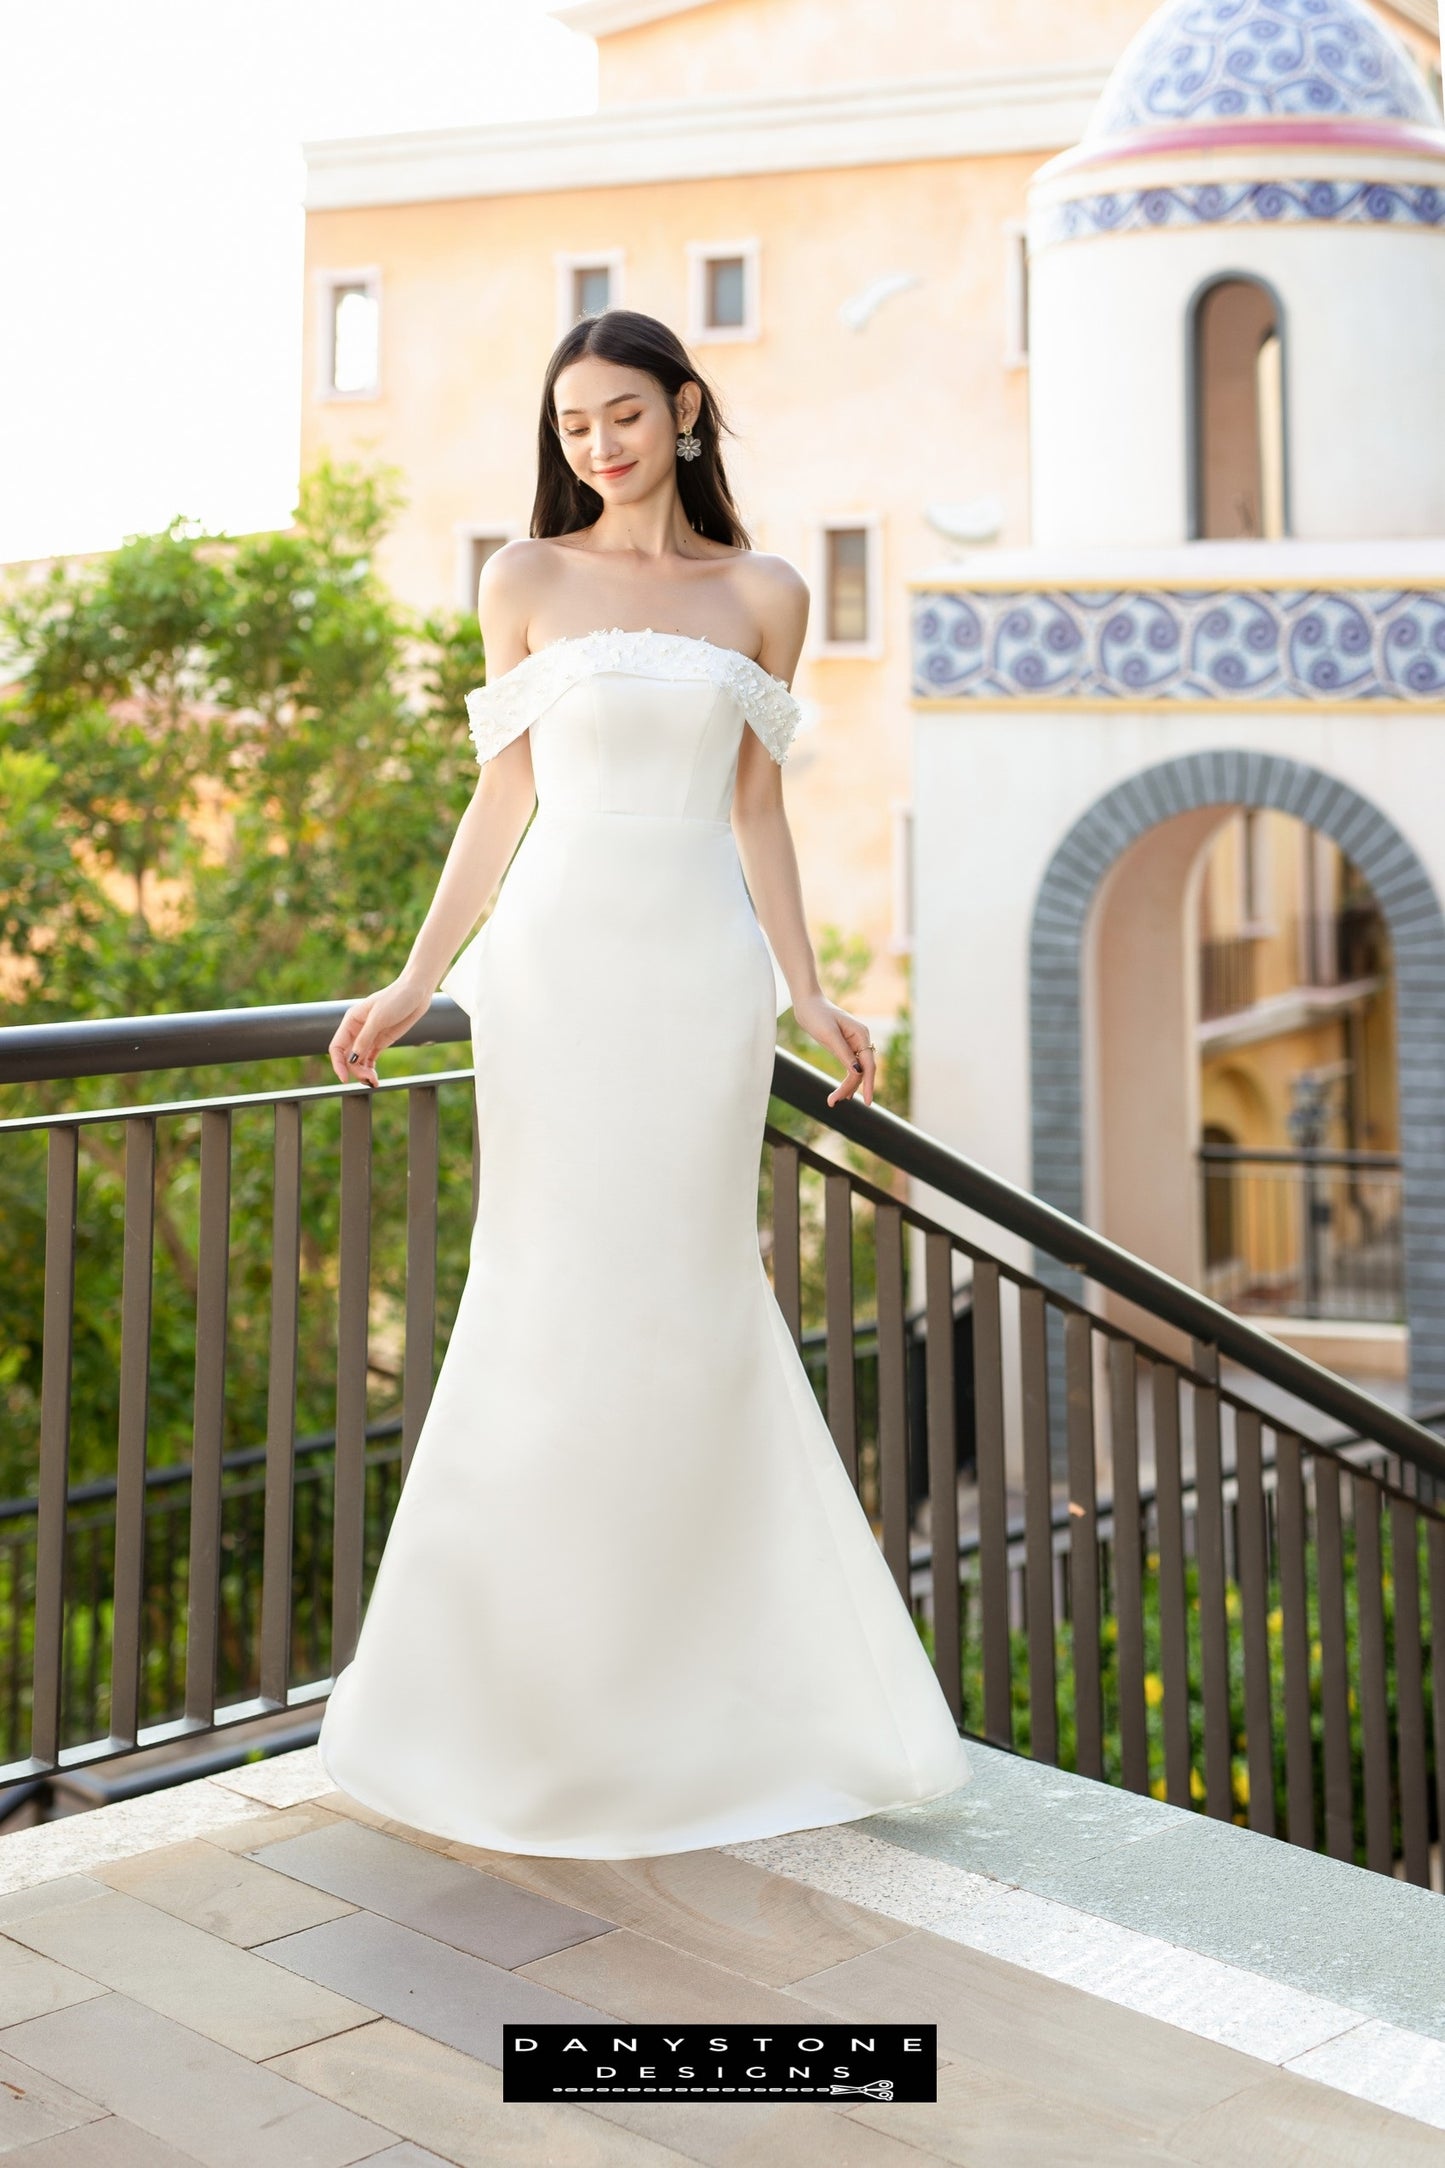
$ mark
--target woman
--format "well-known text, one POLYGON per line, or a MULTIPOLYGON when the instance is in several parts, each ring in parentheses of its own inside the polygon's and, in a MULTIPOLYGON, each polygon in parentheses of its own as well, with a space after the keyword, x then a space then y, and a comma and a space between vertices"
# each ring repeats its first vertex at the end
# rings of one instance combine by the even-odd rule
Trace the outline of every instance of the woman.
POLYGON ((422 1016, 440 983, 472 1016, 482 1173, 467 1282, 351 1661, 336 1678, 319 1737, 322 1764, 338 1788, 406 1825, 497 1851, 591 1858, 647 1857, 839 1822, 954 1790, 968 1775, 956 1725, 837 1453, 769 1284, 757 1244, 756 1189, 782 979, 798 1022, 848 1069, 828 1101, 873 1093, 875 1056, 865 1025, 821 992, 779 780, 799 710, 788 688, 807 624, 808 590, 788 562, 752 552, 723 475, 718 403, 667 326, 620 309, 579 321, 554 352, 543 391, 533 532, 487 560, 478 592, 489 679, 466 703, 482 772, 405 968, 392 984, 350 1006, 329 1050, 338 1078, 377 1084, 377 1056, 422 1016), (496 908, 443 980, 505 870, 496 908))

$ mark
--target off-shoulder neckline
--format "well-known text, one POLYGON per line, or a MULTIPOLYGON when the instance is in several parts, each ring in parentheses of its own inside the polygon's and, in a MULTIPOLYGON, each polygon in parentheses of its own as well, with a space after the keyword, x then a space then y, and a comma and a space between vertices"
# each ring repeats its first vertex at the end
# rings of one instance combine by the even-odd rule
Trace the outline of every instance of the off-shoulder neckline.
POLYGON ((760 660, 735 647, 711 642, 706 636, 662 631, 649 628, 598 627, 583 634, 560 636, 527 653, 520 662, 498 679, 490 682, 499 684, 532 661, 562 647, 581 645, 600 638, 640 639, 647 637, 704 647, 714 653, 734 657, 758 672, 764 680, 794 697, 785 681, 768 671, 760 660))

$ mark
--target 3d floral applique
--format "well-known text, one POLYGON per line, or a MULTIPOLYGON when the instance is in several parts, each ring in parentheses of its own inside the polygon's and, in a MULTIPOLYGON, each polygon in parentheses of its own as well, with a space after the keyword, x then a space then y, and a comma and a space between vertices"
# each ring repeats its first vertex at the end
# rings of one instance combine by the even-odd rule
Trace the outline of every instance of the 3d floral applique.
POLYGON ((798 703, 786 684, 741 651, 717 646, 700 636, 610 628, 548 642, 499 678, 465 695, 469 726, 479 764, 484 764, 544 713, 569 687, 601 671, 615 670, 643 675, 710 681, 724 685, 774 760, 782 765, 801 716, 798 703))

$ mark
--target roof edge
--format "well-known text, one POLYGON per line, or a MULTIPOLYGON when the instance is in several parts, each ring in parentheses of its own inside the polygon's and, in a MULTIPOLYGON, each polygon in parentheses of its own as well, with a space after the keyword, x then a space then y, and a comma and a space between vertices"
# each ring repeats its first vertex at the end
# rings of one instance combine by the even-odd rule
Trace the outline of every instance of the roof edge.
POLYGON ((565 27, 595 38, 604 37, 714 4, 714 0, 553 0, 547 11, 565 27))

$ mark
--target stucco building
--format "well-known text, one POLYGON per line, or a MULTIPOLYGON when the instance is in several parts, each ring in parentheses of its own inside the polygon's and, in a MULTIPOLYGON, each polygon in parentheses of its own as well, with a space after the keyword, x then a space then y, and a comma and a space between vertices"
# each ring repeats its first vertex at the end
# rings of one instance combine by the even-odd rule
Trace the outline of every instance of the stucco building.
MULTIPOLYGON (((883 1035, 913 979, 915 1115, 927 1127, 1184 1277, 1261 1308, 1273 1285, 1296 1336, 1329 1358, 1385 1376, 1413 1351, 1416 1397, 1445 1396, 1445 1136, 1430 1081, 1445 1059, 1444 850, 1423 810, 1439 801, 1445 692, 1445 155, 1434 0, 1040 0, 1025 10, 1004 0, 583 0, 553 12, 599 42, 600 107, 584 117, 309 146, 305 455, 374 453, 401 466, 410 497, 385 561, 404 599, 469 605, 485 553, 528 525, 541 371, 556 337, 580 312, 627 304, 672 321, 718 386, 735 431, 728 462, 754 541, 799 563, 815 600, 796 685, 805 713, 786 782, 813 922, 866 936, 875 960, 856 1002, 883 1035), (1285 1151, 1315 1132, 1321 1147, 1393 1157, 1398 1316, 1321 1317, 1321 1277, 1293 1235, 1271 1256, 1247 1239, 1251 1174, 1228 1153, 1285 1151), (1378 935, 1354 976, 1341 930, 1350 910, 1378 935), (1289 1126, 1314 1090, 1316 1131, 1289 1126)), ((1333 1219, 1332 1283, 1347 1228, 1376 1256, 1381 1218, 1360 1218, 1361 1168, 1333 1219)))

